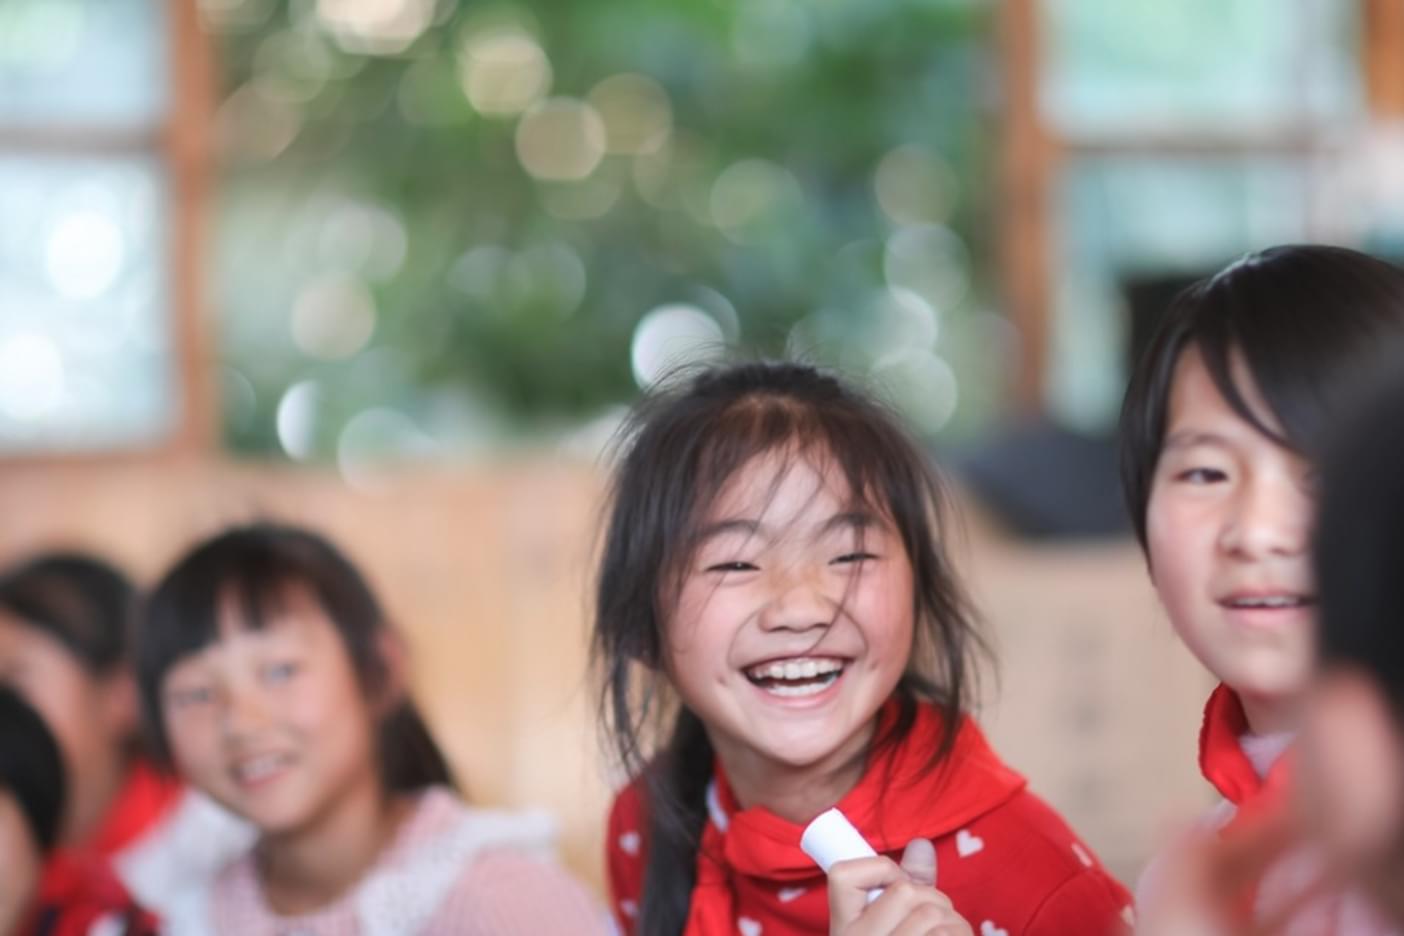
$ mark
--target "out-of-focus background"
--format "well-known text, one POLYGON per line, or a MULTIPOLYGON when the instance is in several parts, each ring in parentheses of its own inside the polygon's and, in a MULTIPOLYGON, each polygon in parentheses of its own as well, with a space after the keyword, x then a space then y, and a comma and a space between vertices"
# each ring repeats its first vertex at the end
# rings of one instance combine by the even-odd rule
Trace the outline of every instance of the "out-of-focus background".
POLYGON ((598 884, 602 815, 615 775, 600 752, 585 661, 589 565, 598 519, 603 446, 630 400, 673 365, 739 348, 833 364, 888 397, 959 480, 967 530, 956 545, 1001 653, 982 714, 1002 750, 1129 880, 1165 825, 1209 799, 1194 767, 1195 731, 1208 680, 1167 631, 1120 513, 1112 429, 1129 359, 1175 289, 1246 251, 1284 241, 1331 240, 1393 256, 1404 251, 1404 3, 1397 0, 510 0, 4 0, 0 23, 0 560, 59 543, 112 554, 148 580, 193 539, 232 521, 268 516, 312 524, 336 537, 368 571, 413 644, 416 687, 473 800, 494 805, 544 805, 561 817, 567 862, 598 884))

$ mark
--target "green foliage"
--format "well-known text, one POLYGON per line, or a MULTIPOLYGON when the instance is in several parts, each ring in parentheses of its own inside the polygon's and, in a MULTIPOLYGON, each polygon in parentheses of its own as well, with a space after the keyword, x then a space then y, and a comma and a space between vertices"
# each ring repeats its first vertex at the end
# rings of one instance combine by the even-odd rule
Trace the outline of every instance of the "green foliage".
MULTIPOLYGON (((990 256, 991 116, 998 95, 990 45, 992 8, 976 0, 534 0, 513 6, 405 0, 402 10, 428 10, 434 18, 406 47, 358 51, 337 15, 358 3, 243 0, 234 14, 212 14, 228 98, 220 113, 225 159, 216 263, 222 358, 242 392, 227 396, 227 435, 234 449, 278 452, 277 408, 288 386, 315 380, 318 403, 301 422, 299 456, 331 456, 348 420, 370 407, 390 407, 406 417, 441 449, 457 450, 554 433, 634 398, 631 346, 641 317, 660 304, 690 303, 716 318, 725 339, 765 355, 797 351, 859 371, 869 371, 907 332, 886 327, 874 296, 889 295, 883 248, 900 224, 928 219, 955 233, 944 261, 967 287, 924 297, 941 324, 934 348, 954 369, 961 393, 952 431, 983 419, 1002 377, 978 349, 991 276, 971 259, 990 256), (608 153, 579 181, 548 181, 528 173, 518 150, 520 114, 485 115, 471 104, 463 80, 467 44, 508 27, 538 43, 551 67, 549 97, 586 100, 604 79, 627 72, 650 77, 667 94, 667 141, 651 154, 608 153), (911 217, 893 219, 876 198, 875 173, 887 153, 911 143, 911 217)), ((560 162, 562 146, 544 144, 542 159, 560 162)))

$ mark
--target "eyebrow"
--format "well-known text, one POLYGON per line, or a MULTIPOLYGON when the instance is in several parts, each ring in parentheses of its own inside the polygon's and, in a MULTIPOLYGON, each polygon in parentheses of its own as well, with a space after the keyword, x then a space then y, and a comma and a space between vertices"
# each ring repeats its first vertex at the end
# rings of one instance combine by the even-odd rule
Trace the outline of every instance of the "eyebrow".
MULTIPOLYGON (((702 528, 697 534, 696 541, 700 544, 714 537, 734 533, 741 533, 751 536, 760 535, 766 537, 771 537, 771 528, 757 520, 745 518, 734 518, 714 523, 702 528)), ((879 525, 877 518, 867 511, 854 510, 837 513, 827 520, 819 527, 819 535, 825 535, 842 528, 850 528, 856 530, 865 530, 879 525)))
POLYGON ((1167 437, 1163 447, 1164 450, 1191 448, 1201 446, 1209 446, 1223 448, 1231 447, 1231 441, 1222 434, 1200 430, 1190 429, 1183 429, 1172 433, 1167 437))
POLYGON ((696 541, 701 543, 718 536, 733 533, 743 533, 750 536, 765 532, 767 528, 762 524, 755 520, 740 518, 735 518, 707 525, 697 532, 696 541))
POLYGON ((825 534, 841 528, 850 528, 860 531, 879 525, 876 516, 866 511, 852 510, 836 514, 824 523, 820 529, 821 534, 825 534))

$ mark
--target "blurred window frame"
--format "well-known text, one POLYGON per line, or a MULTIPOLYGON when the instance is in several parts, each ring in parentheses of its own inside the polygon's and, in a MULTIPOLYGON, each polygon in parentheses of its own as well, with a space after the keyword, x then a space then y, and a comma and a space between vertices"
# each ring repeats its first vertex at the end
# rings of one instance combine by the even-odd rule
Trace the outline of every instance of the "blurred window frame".
MULTIPOLYGON (((1005 114, 1001 136, 998 251, 1008 315, 1023 338, 1023 365, 1013 376, 1012 394, 1018 408, 1027 413, 1042 413, 1049 362, 1056 275, 1053 269, 1056 185, 1062 163, 1081 157, 1104 155, 1223 156, 1250 155, 1309 155, 1322 149, 1308 131, 1280 133, 1134 135, 1080 139, 1060 134, 1041 110, 1039 92, 1042 70, 1040 17, 1044 0, 1001 0, 999 29, 1005 114)), ((1359 6, 1362 78, 1368 121, 1404 121, 1404 4, 1396 0, 1354 0, 1359 6)))
POLYGON ((165 245, 161 246, 162 269, 170 299, 167 310, 172 356, 173 419, 167 431, 155 442, 77 451, 35 449, 0 451, 0 465, 79 464, 166 459, 213 451, 218 444, 219 426, 206 303, 208 291, 206 274, 209 212, 214 179, 214 116, 216 105, 216 79, 211 40, 201 24, 198 0, 151 0, 164 3, 170 42, 166 72, 170 90, 168 112, 153 125, 95 126, 0 123, 0 152, 31 157, 154 156, 168 191, 165 245))

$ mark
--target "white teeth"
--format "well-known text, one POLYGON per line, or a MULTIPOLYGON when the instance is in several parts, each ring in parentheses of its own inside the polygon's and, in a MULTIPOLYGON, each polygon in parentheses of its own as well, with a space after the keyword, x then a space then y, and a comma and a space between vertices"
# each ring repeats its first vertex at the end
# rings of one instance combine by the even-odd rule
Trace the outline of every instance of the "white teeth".
POLYGON ((795 681, 802 679, 813 679, 819 676, 840 672, 845 664, 841 660, 830 658, 800 658, 782 661, 775 661, 749 668, 746 672, 751 679, 765 679, 795 681))
POLYGON ((806 696, 816 694, 823 691, 837 679, 837 674, 830 674, 827 678, 819 681, 793 686, 778 684, 766 687, 765 691, 779 696, 790 697, 806 696))
POLYGON ((260 781, 272 775, 285 766, 288 761, 287 756, 270 754, 256 757, 237 763, 234 768, 234 772, 238 780, 246 783, 260 781))
POLYGON ((1304 604, 1303 599, 1297 596, 1275 595, 1271 596, 1254 597, 1233 599, 1230 603, 1233 607, 1250 608, 1276 608, 1295 607, 1304 604))

